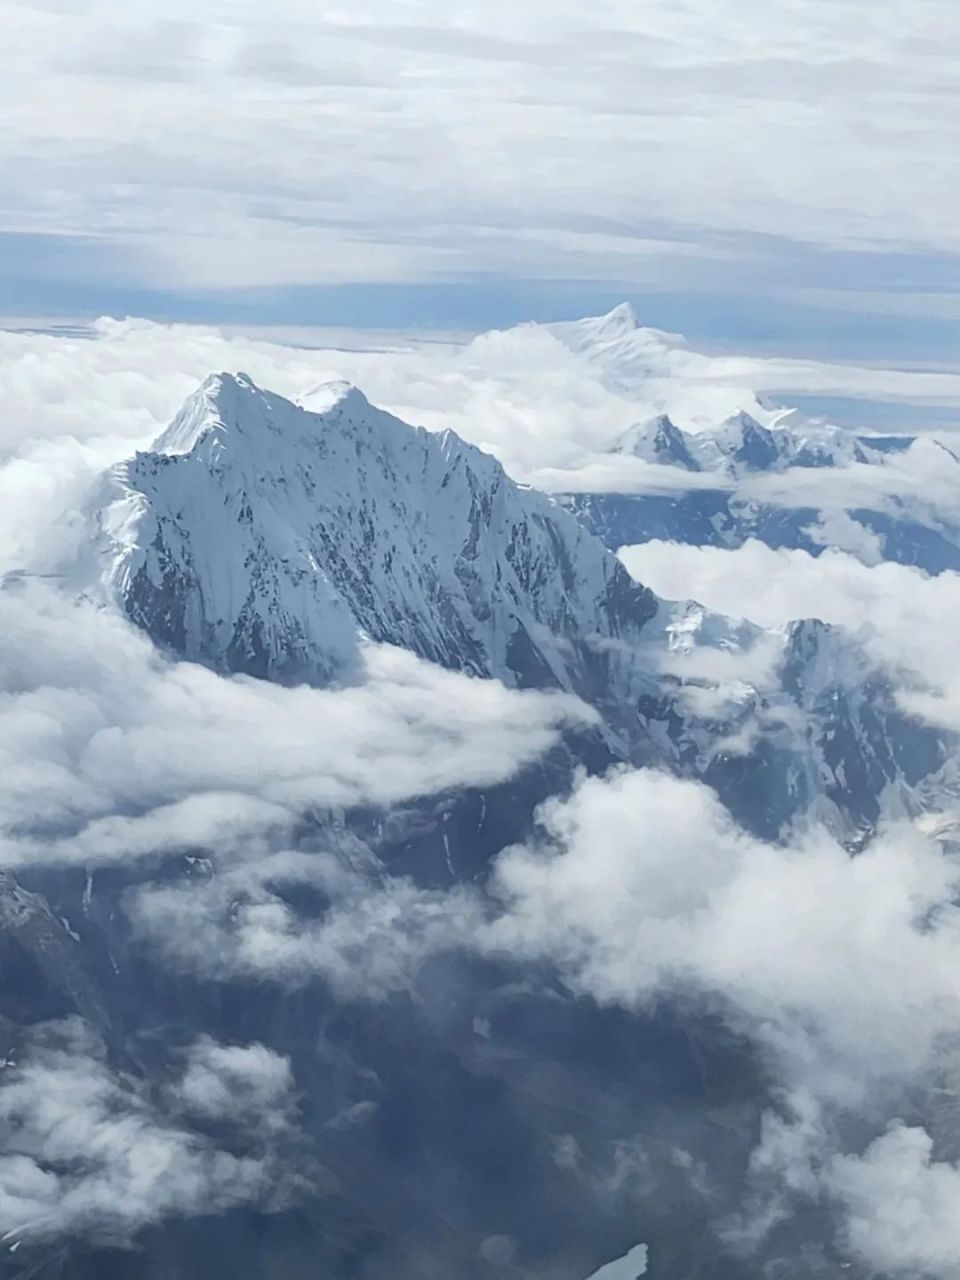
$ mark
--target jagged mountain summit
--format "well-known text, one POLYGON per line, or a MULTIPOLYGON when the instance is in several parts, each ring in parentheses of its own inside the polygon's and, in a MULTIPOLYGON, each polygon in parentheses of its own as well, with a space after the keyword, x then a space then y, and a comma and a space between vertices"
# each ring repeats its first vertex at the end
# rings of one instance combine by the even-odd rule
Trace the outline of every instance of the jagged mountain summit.
POLYGON ((706 429, 743 412, 765 427, 775 424, 790 412, 767 401, 747 385, 716 378, 709 358, 688 348, 681 336, 640 324, 633 307, 625 302, 604 315, 537 326, 577 359, 585 373, 619 398, 647 410, 637 418, 668 413, 685 428, 706 429))
POLYGON ((783 473, 795 468, 839 467, 852 464, 881 465, 889 455, 906 451, 914 442, 912 437, 876 437, 859 435, 790 415, 790 421, 766 427, 745 411, 739 411, 712 429, 695 432, 680 430, 665 413, 635 425, 614 445, 614 452, 652 463, 702 473, 716 473, 731 479, 762 472, 783 473))
POLYGON ((257 387, 248 377, 220 374, 209 377, 151 449, 115 469, 108 478, 99 524, 105 579, 131 618, 156 640, 183 655, 222 668, 277 679, 304 679, 320 683, 350 677, 363 638, 399 645, 443 666, 497 678, 511 686, 558 687, 594 700, 597 691, 632 681, 636 644, 657 603, 583 527, 545 496, 513 485, 497 461, 453 435, 412 428, 373 406, 354 387, 337 383, 312 391, 310 410, 257 387))
POLYGON ((802 550, 816 557, 832 546, 872 564, 886 561, 919 568, 930 575, 960 571, 960 521, 943 500, 925 490, 924 476, 935 470, 938 488, 945 493, 953 475, 960 483, 960 462, 952 452, 932 441, 859 437, 843 442, 843 450, 855 449, 850 465, 819 445, 811 449, 807 432, 799 438, 785 428, 758 429, 746 450, 719 451, 715 439, 691 445, 687 434, 657 426, 628 434, 615 450, 674 471, 678 481, 666 488, 658 478, 647 487, 632 482, 629 492, 605 491, 556 494, 558 501, 613 550, 653 540, 734 549, 754 538, 775 549, 802 550), (884 458, 906 455, 906 475, 885 489, 884 458), (828 481, 821 489, 804 481, 788 488, 785 481, 815 471, 828 481))

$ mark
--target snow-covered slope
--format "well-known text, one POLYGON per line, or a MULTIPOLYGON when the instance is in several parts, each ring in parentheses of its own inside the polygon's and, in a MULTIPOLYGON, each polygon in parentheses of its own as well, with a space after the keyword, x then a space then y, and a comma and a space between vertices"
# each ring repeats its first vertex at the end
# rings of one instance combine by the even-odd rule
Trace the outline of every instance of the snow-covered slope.
POLYGON ((910 437, 867 437, 793 416, 772 426, 765 426, 742 410, 710 429, 688 433, 678 428, 666 414, 632 427, 615 446, 614 452, 653 463, 734 479, 758 472, 782 473, 794 468, 842 467, 853 463, 881 465, 891 452, 902 452, 912 444, 910 437))
POLYGON ((214 666, 273 678, 321 681, 348 678, 363 637, 399 645, 441 665, 501 679, 509 685, 562 686, 592 700, 613 688, 630 693, 638 637, 657 604, 600 543, 547 497, 512 484, 497 461, 448 432, 434 434, 407 425, 374 407, 353 387, 339 383, 312 391, 310 410, 257 387, 248 377, 210 376, 148 453, 140 453, 110 474, 98 520, 106 582, 132 619, 163 645, 214 666))

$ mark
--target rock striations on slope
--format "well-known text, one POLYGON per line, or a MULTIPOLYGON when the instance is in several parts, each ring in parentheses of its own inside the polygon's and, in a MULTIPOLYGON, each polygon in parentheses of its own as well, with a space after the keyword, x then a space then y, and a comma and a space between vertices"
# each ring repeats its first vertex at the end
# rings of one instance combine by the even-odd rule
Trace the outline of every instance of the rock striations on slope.
POLYGON ((371 405, 357 388, 335 383, 311 395, 319 410, 309 411, 255 385, 248 377, 219 374, 208 378, 150 450, 113 469, 100 516, 100 545, 107 583, 131 618, 159 643, 213 666, 273 679, 300 679, 320 683, 349 678, 363 638, 398 645, 442 666, 500 679, 509 686, 560 687, 594 700, 599 691, 630 682, 634 647, 657 602, 593 536, 548 497, 512 484, 497 461, 447 431, 437 435, 407 425, 371 405))

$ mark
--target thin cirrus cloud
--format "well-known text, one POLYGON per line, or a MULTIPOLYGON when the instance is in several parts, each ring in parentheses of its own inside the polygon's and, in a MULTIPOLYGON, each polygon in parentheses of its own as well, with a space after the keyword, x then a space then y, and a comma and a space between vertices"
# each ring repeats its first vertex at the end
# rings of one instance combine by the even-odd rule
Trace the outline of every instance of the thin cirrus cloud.
MULTIPOLYGON (((6 19, 0 99, 9 128, 0 163, 6 205, 0 231, 95 237, 117 255, 128 284, 198 291, 366 281, 444 281, 491 273, 504 277, 692 289, 713 261, 731 259, 730 287, 744 263, 768 263, 775 241, 838 253, 849 268, 864 249, 952 258, 957 249, 957 197, 948 182, 958 14, 945 0, 828 6, 809 0, 768 4, 602 0, 587 10, 576 0, 555 4, 400 3, 377 0, 323 10, 291 0, 263 9, 236 3, 205 6, 202 19, 181 0, 120 5, 116 0, 87 0, 83 5, 17 3, 6 19)), ((773 252, 784 287, 803 292, 786 253, 773 252)), ((822 289, 836 285, 836 271, 811 263, 822 289)))

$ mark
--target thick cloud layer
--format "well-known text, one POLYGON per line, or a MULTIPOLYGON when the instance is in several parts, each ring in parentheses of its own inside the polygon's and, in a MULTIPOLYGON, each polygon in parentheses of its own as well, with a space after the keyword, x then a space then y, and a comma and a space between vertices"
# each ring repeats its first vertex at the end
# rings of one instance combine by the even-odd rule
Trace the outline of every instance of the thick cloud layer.
POLYGON ((864 564, 860 556, 831 549, 816 557, 800 550, 772 549, 754 540, 735 551, 653 542, 621 549, 620 556, 632 573, 654 590, 696 599, 711 609, 733 616, 747 617, 765 626, 779 626, 797 617, 815 617, 853 632, 882 665, 902 676, 901 700, 912 710, 950 728, 960 729, 960 680, 955 655, 954 632, 960 609, 960 576, 948 572, 932 578, 921 571, 892 563, 864 564))
POLYGON ((833 1161, 826 1178, 828 1189, 844 1206, 848 1216, 845 1230, 851 1248, 894 1275, 911 1276, 922 1275, 951 1276, 960 1252, 960 1229, 957 1210, 960 1203, 960 1167, 934 1158, 932 1137, 921 1128, 895 1125, 887 1133, 873 1142, 861 1156, 844 1156, 833 1161))
POLYGON ((955 978, 960 961, 960 862, 909 823, 890 828, 855 858, 820 831, 788 846, 769 846, 739 832, 709 789, 650 771, 619 771, 606 778, 584 779, 570 798, 543 806, 539 840, 504 852, 497 862, 492 902, 469 888, 438 894, 399 880, 371 886, 329 858, 285 852, 198 884, 144 887, 129 905, 134 926, 166 964, 209 976, 255 978, 292 986, 320 976, 344 999, 370 1000, 415 987, 419 969, 430 957, 459 950, 553 967, 571 988, 602 1003, 642 1011, 665 999, 708 1008, 754 1043, 779 1107, 766 1118, 741 1216, 725 1225, 731 1241, 748 1250, 780 1219, 817 1200, 835 1206, 841 1248, 895 1275, 950 1275, 950 1219, 960 1178, 946 1147, 960 1120, 953 1065, 960 1010, 955 978), (910 1193, 910 1231, 876 1231, 895 1185, 910 1193), (320 919, 306 920, 290 908, 288 892, 299 885, 321 890, 331 905, 320 919), (906 1107, 916 1119, 906 1130, 898 1120, 906 1107))
POLYGON ((577 989, 602 1001, 642 1008, 667 995, 703 999, 758 1044, 782 1100, 779 1115, 771 1114, 753 1161, 757 1197, 743 1222, 730 1228, 746 1244, 793 1207, 826 1196, 844 1212, 840 1238, 855 1255, 896 1275, 952 1274, 960 1170, 933 1147, 952 1139, 960 1112, 953 1080, 960 1007, 954 976, 960 963, 960 862, 908 825, 890 829, 855 859, 821 833, 789 848, 766 846, 742 835, 706 789, 645 771, 585 781, 569 800, 543 809, 544 841, 502 854, 496 880, 506 909, 485 937, 511 954, 550 959, 577 989), (905 1129, 897 1120, 914 1089, 933 1136, 920 1125, 905 1129), (875 1139, 848 1149, 841 1120, 852 1115, 875 1139), (945 1096, 942 1108, 930 1107, 930 1098, 945 1096))
MULTIPOLYGON (((450 428, 499 457, 514 477, 560 491, 591 488, 636 491, 692 482, 689 475, 624 459, 604 460, 602 455, 634 422, 667 409, 682 426, 718 422, 739 408, 755 408, 757 393, 809 393, 923 401, 932 406, 960 406, 960 377, 952 373, 871 369, 744 356, 705 356, 674 336, 640 330, 631 349, 586 361, 541 326, 483 335, 466 345, 410 343, 395 337, 378 350, 348 350, 350 335, 301 335, 318 349, 227 335, 210 328, 105 320, 96 323, 88 341, 53 335, 0 332, 0 458, 17 458, 16 470, 0 469, 0 526, 4 533, 0 568, 15 567, 12 554, 25 542, 34 546, 42 531, 15 518, 25 498, 45 505, 49 516, 76 491, 76 481, 146 445, 167 425, 184 400, 212 370, 246 371, 261 385, 293 398, 324 380, 345 378, 357 384, 373 402, 429 429, 450 428)), ((838 484, 829 473, 792 474, 789 482, 811 486, 810 505, 835 507, 852 480, 874 498, 881 491, 934 496, 940 471, 936 451, 900 461, 888 469, 858 468, 838 484)), ((777 481, 770 481, 758 496, 775 497, 777 481)))
POLYGON ((7 1249, 57 1235, 87 1235, 124 1245, 141 1226, 168 1218, 220 1212, 248 1203, 279 1210, 304 1190, 293 1165, 261 1138, 278 1132, 278 1121, 292 1105, 290 1064, 261 1045, 224 1046, 202 1039, 189 1050, 185 1072, 162 1099, 140 1080, 111 1068, 96 1034, 75 1018, 34 1028, 18 1064, 5 1063, 0 1078, 0 1129, 3 1139, 0 1160, 0 1234, 7 1249), (229 1117, 235 1150, 228 1150, 195 1130, 191 1116, 198 1112, 229 1117), (220 1106, 218 1089, 234 1089, 234 1106, 228 1115, 220 1106))
POLYGON ((0 673, 4 693, 0 702, 0 794, 3 816, 0 865, 75 863, 91 866, 194 845, 234 852, 282 836, 306 811, 395 802, 464 785, 490 785, 503 780, 553 746, 564 724, 589 721, 591 713, 572 697, 509 692, 496 682, 475 680, 435 668, 400 650, 371 646, 366 655, 367 679, 356 687, 340 690, 286 689, 248 678, 223 678, 201 667, 164 660, 121 618, 83 603, 73 604, 39 584, 29 583, 0 592, 0 627, 5 637, 0 673))
POLYGON ((629 772, 584 782, 568 802, 551 802, 542 812, 544 844, 505 852, 498 865, 497 887, 509 910, 493 932, 511 950, 547 950, 572 981, 601 1000, 644 1006, 666 988, 720 994, 756 1026, 775 1056, 798 1068, 796 1084, 842 1103, 864 1104, 873 1082, 923 1068, 940 1034, 955 1025, 960 1009, 950 975, 960 936, 960 915, 949 905, 959 869, 937 846, 907 826, 893 829, 855 859, 821 833, 786 848, 763 845, 740 833, 708 789, 651 772, 629 772))

